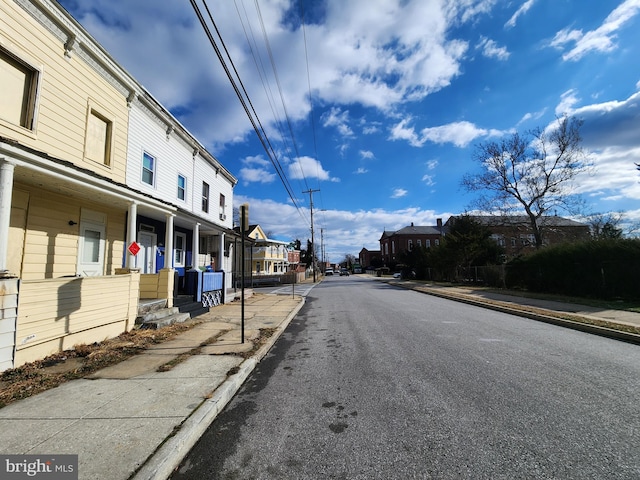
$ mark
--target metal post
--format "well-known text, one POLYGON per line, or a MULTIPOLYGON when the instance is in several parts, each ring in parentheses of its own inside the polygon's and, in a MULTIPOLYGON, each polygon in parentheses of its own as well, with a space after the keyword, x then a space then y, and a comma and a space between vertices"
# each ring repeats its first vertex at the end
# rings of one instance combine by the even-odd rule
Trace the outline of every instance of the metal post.
POLYGON ((241 275, 242 279, 241 288, 241 343, 244 343, 245 307, 245 261, 246 251, 245 246, 246 226, 247 222, 246 213, 246 203, 240 206, 241 212, 241 275))

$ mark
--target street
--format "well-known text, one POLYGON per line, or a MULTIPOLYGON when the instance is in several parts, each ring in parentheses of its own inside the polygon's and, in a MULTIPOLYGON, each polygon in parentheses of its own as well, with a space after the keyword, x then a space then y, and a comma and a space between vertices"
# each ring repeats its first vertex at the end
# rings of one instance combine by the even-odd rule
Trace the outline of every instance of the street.
POLYGON ((328 277, 308 293, 306 305, 238 393, 187 456, 172 479, 261 478, 385 478, 467 478, 472 479, 553 478, 565 479, 640 478, 640 414, 636 404, 640 390, 640 348, 629 344, 393 287, 368 277, 328 277))

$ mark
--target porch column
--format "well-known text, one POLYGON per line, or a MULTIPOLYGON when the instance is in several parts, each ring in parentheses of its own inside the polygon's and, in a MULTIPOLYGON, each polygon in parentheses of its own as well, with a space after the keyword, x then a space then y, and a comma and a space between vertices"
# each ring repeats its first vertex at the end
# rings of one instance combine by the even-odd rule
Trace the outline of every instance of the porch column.
POLYGON ((8 270, 8 243, 10 222, 12 195, 15 164, 3 158, 0 161, 0 278, 10 276, 8 270))
POLYGON ((173 268, 174 250, 173 244, 174 234, 174 224, 173 226, 174 214, 167 214, 166 217, 165 247, 165 257, 164 268, 173 268))
POLYGON ((199 231, 200 223, 196 222, 194 226, 193 232, 192 253, 192 268, 196 270, 198 266, 199 250, 199 231))
MULTIPOLYGON (((126 248, 132 243, 136 241, 137 212, 137 202, 133 202, 129 205, 128 216, 128 236, 126 248)), ((127 268, 136 268, 135 261, 136 259, 134 255, 130 254, 127 250, 127 268)))
POLYGON ((225 241, 225 233, 221 233, 220 235, 219 254, 218 265, 216 265, 217 269, 221 271, 225 270, 224 263, 225 241))

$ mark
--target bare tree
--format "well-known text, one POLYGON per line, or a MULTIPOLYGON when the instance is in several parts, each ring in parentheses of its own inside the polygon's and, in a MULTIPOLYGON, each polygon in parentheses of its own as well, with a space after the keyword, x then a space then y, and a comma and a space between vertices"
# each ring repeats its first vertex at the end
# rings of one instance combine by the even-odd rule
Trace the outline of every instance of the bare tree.
POLYGON ((623 235, 623 231, 621 227, 624 221, 624 212, 609 212, 607 213, 594 213, 586 216, 585 220, 590 227, 592 238, 596 240, 612 239, 621 238, 623 235))
POLYGON ((492 141, 477 145, 474 158, 482 167, 481 173, 465 175, 461 184, 468 192, 481 192, 475 203, 480 209, 489 212, 508 212, 518 210, 526 212, 534 236, 536 249, 543 245, 543 226, 541 218, 554 209, 560 208, 570 212, 578 209, 579 198, 572 194, 572 181, 580 173, 588 169, 587 156, 581 146, 582 139, 579 132, 583 122, 573 117, 558 117, 555 126, 543 130, 539 128, 529 131, 524 136, 516 133, 500 141, 492 141))

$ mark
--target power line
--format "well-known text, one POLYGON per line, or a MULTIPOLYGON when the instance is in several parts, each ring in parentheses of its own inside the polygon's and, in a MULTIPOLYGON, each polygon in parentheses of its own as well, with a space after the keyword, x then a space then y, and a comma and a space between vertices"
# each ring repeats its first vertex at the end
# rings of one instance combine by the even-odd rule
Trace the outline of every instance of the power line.
POLYGON ((233 62, 205 0, 203 0, 203 4, 206 10, 210 20, 222 45, 240 85, 242 92, 232 74, 200 9, 195 0, 189 0, 231 84, 264 149, 272 163, 283 185, 294 205, 302 217, 302 212, 283 169, 261 123, 253 105, 237 71, 233 62))

